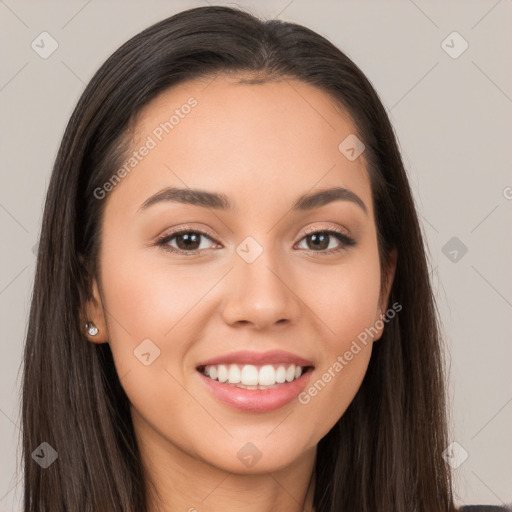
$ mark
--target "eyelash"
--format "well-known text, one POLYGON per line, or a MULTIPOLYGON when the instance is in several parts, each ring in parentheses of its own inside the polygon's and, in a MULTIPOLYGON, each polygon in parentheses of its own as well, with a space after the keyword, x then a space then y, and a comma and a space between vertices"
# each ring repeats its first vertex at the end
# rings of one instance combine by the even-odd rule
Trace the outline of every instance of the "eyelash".
MULTIPOLYGON (((190 256, 196 255, 202 251, 197 249, 195 250, 185 251, 168 246, 168 242, 177 236, 183 234, 198 234, 208 238, 212 241, 215 242, 212 237, 211 234, 194 228, 186 228, 172 232, 161 237, 156 241, 156 245, 168 252, 190 256)), ((342 232, 332 228, 313 231, 303 236, 299 241, 300 242, 305 238, 317 234, 327 234, 333 236, 339 241, 341 242, 341 246, 335 249, 317 251, 309 250, 319 256, 328 256, 337 253, 355 245, 356 241, 342 232)))

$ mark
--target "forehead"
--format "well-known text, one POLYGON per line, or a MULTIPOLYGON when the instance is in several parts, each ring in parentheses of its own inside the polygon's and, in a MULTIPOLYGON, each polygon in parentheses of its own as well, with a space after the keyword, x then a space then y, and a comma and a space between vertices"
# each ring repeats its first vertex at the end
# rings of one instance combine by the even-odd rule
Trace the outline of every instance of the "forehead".
POLYGON ((340 108, 329 95, 314 86, 286 78, 260 83, 237 83, 241 78, 223 76, 184 82, 165 91, 147 105, 138 115, 131 143, 133 152, 144 146, 152 147, 116 188, 115 195, 121 192, 141 204, 141 198, 155 193, 158 188, 173 186, 200 188, 222 192, 232 197, 236 207, 252 204, 256 210, 277 202, 293 201, 297 196, 313 189, 334 186, 346 187, 365 199, 370 211, 370 185, 363 155, 351 162, 339 149, 341 142, 358 133, 349 115, 340 108))

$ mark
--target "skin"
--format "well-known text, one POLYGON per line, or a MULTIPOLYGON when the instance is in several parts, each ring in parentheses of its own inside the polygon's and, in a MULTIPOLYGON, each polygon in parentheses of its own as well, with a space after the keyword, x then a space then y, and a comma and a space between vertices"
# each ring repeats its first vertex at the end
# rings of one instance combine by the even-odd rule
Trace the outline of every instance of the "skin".
MULTIPOLYGON (((396 264, 396 253, 386 276, 386 287, 381 290, 379 257, 370 183, 363 155, 351 162, 337 148, 342 140, 358 131, 326 93, 302 82, 285 80, 254 84, 236 84, 233 76, 186 82, 162 93, 139 114, 132 142, 134 150, 140 147, 155 128, 193 95, 199 104, 107 195, 99 257, 101 268, 93 283, 93 297, 84 312, 101 330, 90 342, 110 344, 119 377, 132 405, 133 423, 148 476, 155 484, 150 510, 274 512, 312 510, 314 464, 317 444, 343 414, 361 385, 371 355, 372 340, 306 405, 295 400, 280 409, 263 413, 242 412, 222 403, 205 388, 195 366, 202 360, 243 349, 258 351, 282 349, 311 360, 315 367, 310 382, 316 382, 366 327, 373 326, 385 311, 396 264), (226 194, 237 207, 231 212, 165 201, 139 212, 140 207, 151 195, 168 186, 197 188, 226 194), (361 198, 369 213, 350 201, 335 201, 310 211, 290 213, 290 208, 300 195, 336 186, 346 187, 361 198), (202 237, 199 255, 173 254, 155 243, 159 236, 179 228, 207 231, 212 238, 202 237), (318 250, 311 241, 311 231, 339 228, 357 241, 355 246, 347 247, 333 236, 318 250), (237 246, 250 235, 262 246, 263 253, 250 265, 236 253, 237 246), (147 367, 132 353, 142 340, 150 338, 161 354, 147 367), (260 460, 248 469, 236 454, 249 441, 263 454, 260 460), (332 249, 341 248, 338 252, 320 255, 332 249)), ((169 244, 176 250, 183 247, 176 237, 169 244)))

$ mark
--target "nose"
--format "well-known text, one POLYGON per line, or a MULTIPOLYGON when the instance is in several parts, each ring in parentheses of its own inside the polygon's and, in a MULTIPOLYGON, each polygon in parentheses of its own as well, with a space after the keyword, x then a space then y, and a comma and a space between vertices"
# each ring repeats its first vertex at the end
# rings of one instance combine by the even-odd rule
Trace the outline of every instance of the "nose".
POLYGON ((222 314, 226 323, 232 326, 243 325, 249 325, 259 330, 276 325, 290 325, 297 322, 301 308, 301 301, 294 287, 293 279, 290 272, 286 270, 286 263, 281 262, 277 263, 274 258, 270 258, 269 251, 265 251, 253 262, 249 263, 237 256, 235 265, 228 278, 226 296, 223 306, 222 314))

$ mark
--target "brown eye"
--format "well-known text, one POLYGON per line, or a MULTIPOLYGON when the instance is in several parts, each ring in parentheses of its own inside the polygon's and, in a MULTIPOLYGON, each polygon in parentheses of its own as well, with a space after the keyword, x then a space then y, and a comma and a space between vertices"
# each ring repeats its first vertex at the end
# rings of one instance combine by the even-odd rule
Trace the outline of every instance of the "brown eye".
POLYGON ((214 241, 206 234, 201 231, 184 230, 175 232, 165 236, 157 242, 158 245, 171 252, 194 254, 201 250, 209 248, 203 243, 203 239, 214 241))
POLYGON ((174 235, 173 239, 176 238, 177 245, 180 250, 196 250, 200 247, 201 239, 202 235, 195 233, 190 232, 188 233, 174 235))
POLYGON ((355 245, 355 240, 343 234, 333 230, 324 230, 311 233, 301 239, 306 241, 306 249, 316 252, 323 252, 329 254, 336 252, 350 246, 355 245))
POLYGON ((329 246, 332 236, 326 233, 316 233, 305 238, 311 242, 308 246, 312 249, 327 250, 329 246))

